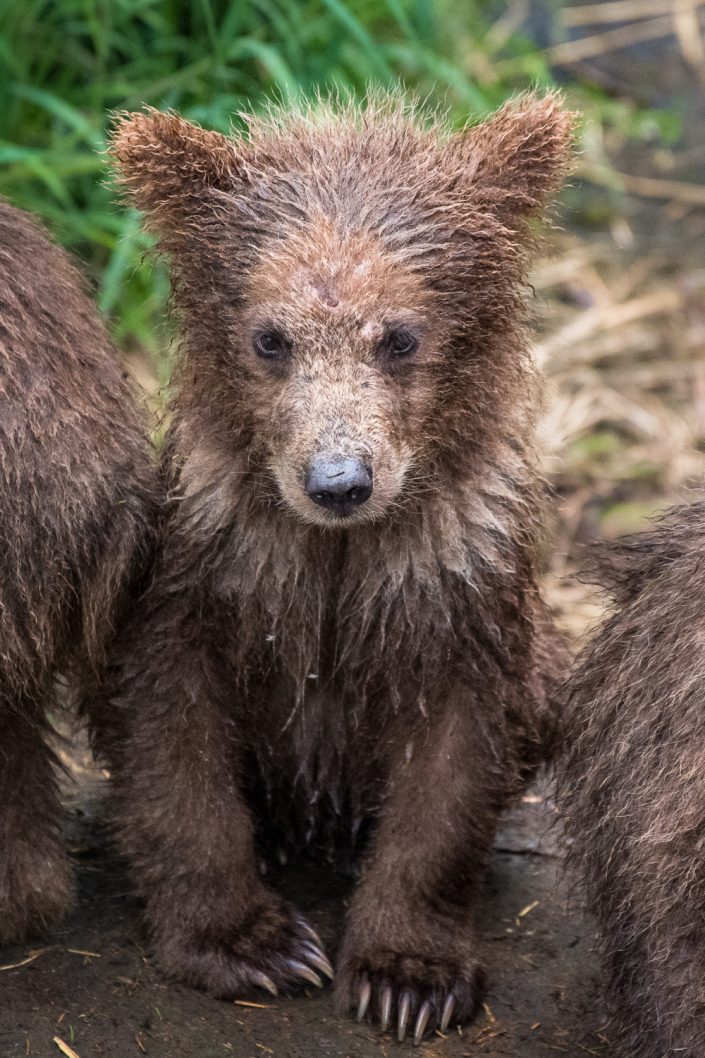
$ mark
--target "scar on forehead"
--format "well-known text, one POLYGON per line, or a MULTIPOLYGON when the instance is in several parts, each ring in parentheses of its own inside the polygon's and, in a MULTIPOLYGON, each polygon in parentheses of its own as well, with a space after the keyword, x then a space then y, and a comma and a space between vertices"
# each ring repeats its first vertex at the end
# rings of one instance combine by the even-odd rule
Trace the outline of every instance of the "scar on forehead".
POLYGON ((361 334, 363 338, 372 342, 377 342, 383 337, 384 331, 383 325, 379 322, 370 320, 365 323, 361 328, 361 334))
POLYGON ((317 299, 325 306, 329 308, 335 308, 339 306, 340 301, 338 293, 332 283, 316 279, 310 281, 310 288, 317 299))

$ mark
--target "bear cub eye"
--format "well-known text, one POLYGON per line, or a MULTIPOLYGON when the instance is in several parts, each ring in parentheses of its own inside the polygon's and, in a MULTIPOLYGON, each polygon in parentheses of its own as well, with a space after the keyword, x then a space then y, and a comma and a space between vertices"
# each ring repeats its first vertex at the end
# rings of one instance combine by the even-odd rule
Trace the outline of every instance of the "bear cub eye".
POLYGON ((287 340, 279 331, 271 329, 260 332, 254 336, 253 343, 255 352, 262 358, 272 360, 279 360, 284 358, 290 353, 291 349, 290 343, 287 340))
POLYGON ((388 330, 378 347, 378 351, 385 355, 392 360, 399 360, 411 356, 416 350, 418 346, 418 339, 414 333, 405 327, 396 327, 388 330))

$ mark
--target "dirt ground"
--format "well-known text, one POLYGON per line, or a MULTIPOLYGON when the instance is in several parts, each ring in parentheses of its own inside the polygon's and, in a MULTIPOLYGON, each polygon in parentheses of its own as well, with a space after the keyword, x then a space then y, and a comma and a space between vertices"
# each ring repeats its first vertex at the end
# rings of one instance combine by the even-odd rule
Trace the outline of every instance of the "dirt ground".
MULTIPOLYGON (((70 827, 79 873, 79 907, 59 930, 37 943, 3 950, 0 968, 0 1057, 5 1058, 60 1058, 61 1042, 80 1058, 228 1058, 379 1058, 403 1052, 394 1038, 335 1016, 329 990, 249 1006, 218 1001, 165 980, 151 962, 138 905, 130 892, 122 865, 115 859, 101 821, 100 786, 89 772, 81 771, 71 797, 70 827)), ((482 954, 489 968, 489 985, 484 1012, 460 1033, 430 1037, 415 1052, 408 1041, 406 1051, 428 1058, 458 1058, 468 1055, 490 1058, 542 1058, 554 1054, 609 1054, 591 953, 592 931, 572 904, 558 853, 555 810, 543 787, 527 795, 500 831, 486 892, 480 930, 482 954)), ((348 884, 328 875, 293 869, 281 871, 274 881, 303 909, 321 935, 332 953, 343 921, 348 884)))

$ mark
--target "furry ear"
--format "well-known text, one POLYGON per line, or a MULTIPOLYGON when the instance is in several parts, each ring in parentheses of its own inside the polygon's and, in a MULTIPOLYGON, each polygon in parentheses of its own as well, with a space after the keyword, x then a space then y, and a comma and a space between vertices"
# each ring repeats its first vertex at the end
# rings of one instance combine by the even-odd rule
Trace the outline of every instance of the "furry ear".
POLYGON ((488 121, 459 133, 454 139, 461 151, 466 164, 465 174, 472 187, 473 197, 479 197, 498 213, 503 221, 509 224, 540 213, 550 197, 559 187, 569 167, 576 115, 564 109, 560 93, 550 93, 543 97, 528 93, 507 103, 488 121))
POLYGON ((237 185, 241 177, 242 165, 238 142, 219 133, 205 130, 171 113, 163 113, 150 108, 142 112, 118 115, 110 137, 109 150, 119 181, 133 198, 137 207, 147 215, 149 226, 159 232, 167 232, 180 226, 203 208, 203 201, 210 189, 226 190, 237 185))

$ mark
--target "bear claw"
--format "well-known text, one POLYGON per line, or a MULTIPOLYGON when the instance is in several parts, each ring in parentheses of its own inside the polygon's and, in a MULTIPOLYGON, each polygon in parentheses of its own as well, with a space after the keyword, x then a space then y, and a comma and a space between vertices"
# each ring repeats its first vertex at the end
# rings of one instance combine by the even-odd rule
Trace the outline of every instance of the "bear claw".
POLYGON ((358 969, 349 991, 339 971, 338 981, 344 993, 348 993, 358 1023, 367 1020, 378 1023, 381 1033, 391 1031, 401 1043, 408 1038, 417 1047, 429 1031, 436 1029, 445 1034, 452 1024, 466 1020, 473 1015, 479 1003, 482 975, 480 967, 470 968, 470 973, 462 974, 448 972, 444 982, 438 976, 426 978, 406 973, 396 983, 393 968, 388 965, 385 970, 358 969))
POLYGON ((446 1032, 449 1026, 455 1005, 455 997, 451 994, 446 998, 440 1022, 440 1032, 446 1032))
POLYGON ((431 1002, 425 999, 420 1008, 415 1024, 413 1042, 415 1047, 419 1045, 425 1034, 429 1019, 433 1009, 431 1002))
POLYGON ((368 979, 364 978, 359 989, 359 999, 357 1013, 357 1021, 362 1022, 367 1012, 371 996, 371 985, 368 979))
MULTIPOLYGON (((415 1019, 413 1017, 416 995, 412 990, 407 988, 402 991, 399 997, 397 1011, 396 1034, 399 1042, 403 1042, 413 1025, 413 1045, 418 1046, 425 1035, 434 1014, 438 1029, 445 1033, 450 1025, 456 1005, 455 996, 451 993, 445 999, 442 1008, 431 998, 425 998, 418 1007, 415 1019)), ((387 1032, 392 1024, 392 1011, 394 996, 393 988, 387 983, 380 986, 378 1004, 380 1028, 382 1032, 387 1032)), ((357 995, 358 999, 356 1017, 357 1022, 362 1022, 370 1010, 370 1006, 373 995, 372 984, 366 976, 359 984, 357 995)))
POLYGON ((271 993, 275 997, 279 996, 279 991, 273 981, 265 974, 261 972, 254 972, 252 975, 252 983, 257 987, 265 990, 271 993))

